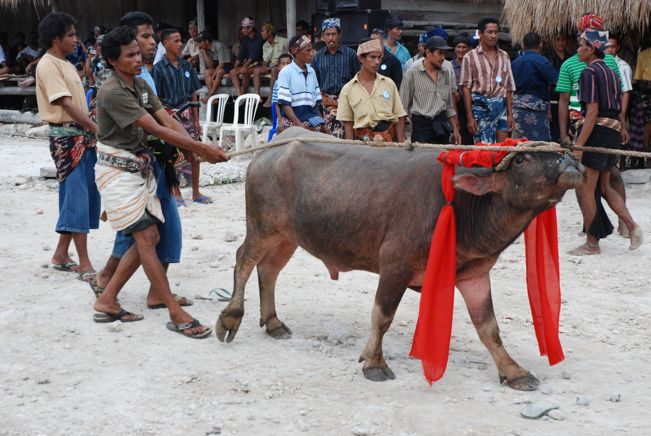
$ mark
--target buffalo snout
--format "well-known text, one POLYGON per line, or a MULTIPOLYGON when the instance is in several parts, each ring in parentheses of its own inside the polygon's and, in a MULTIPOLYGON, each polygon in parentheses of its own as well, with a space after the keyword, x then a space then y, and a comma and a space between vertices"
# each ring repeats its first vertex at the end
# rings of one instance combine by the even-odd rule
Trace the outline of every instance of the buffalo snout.
POLYGON ((565 153, 558 159, 559 167, 558 166, 559 176, 558 180, 559 184, 568 189, 575 188, 583 182, 585 178, 585 167, 569 153, 565 153))

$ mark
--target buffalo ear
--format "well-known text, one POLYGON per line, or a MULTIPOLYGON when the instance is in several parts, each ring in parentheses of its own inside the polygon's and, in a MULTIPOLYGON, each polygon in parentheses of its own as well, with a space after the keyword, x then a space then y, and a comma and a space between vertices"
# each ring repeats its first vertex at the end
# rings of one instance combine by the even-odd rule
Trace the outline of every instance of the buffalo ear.
POLYGON ((502 190, 503 187, 502 178, 495 174, 494 173, 487 176, 479 176, 469 173, 461 174, 454 176, 453 181, 456 187, 476 196, 482 196, 488 193, 496 193, 502 190))

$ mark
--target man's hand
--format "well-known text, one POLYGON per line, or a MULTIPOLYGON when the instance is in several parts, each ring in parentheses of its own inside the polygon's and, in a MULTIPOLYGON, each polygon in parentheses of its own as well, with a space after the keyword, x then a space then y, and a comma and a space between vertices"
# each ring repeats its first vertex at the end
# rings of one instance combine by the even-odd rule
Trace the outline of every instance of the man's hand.
POLYGON ((215 163, 228 161, 229 157, 226 154, 221 148, 216 145, 207 144, 203 144, 202 150, 200 154, 203 159, 210 163, 215 163))
POLYGON ((196 133, 199 138, 202 136, 202 129, 200 123, 197 121, 195 121, 194 125, 196 133))
POLYGON ((628 144, 630 140, 630 135, 626 127, 624 126, 623 125, 620 133, 622 142, 622 144, 628 144))
POLYGON ((460 133, 456 128, 453 133, 453 140, 454 144, 459 145, 461 144, 461 137, 460 133))
POLYGON ((471 134, 476 135, 478 131, 478 129, 476 121, 473 116, 469 116, 467 122, 467 126, 468 130, 471 134))
POLYGON ((514 119, 512 114, 508 114, 507 116, 508 130, 510 132, 514 131, 515 125, 514 119))

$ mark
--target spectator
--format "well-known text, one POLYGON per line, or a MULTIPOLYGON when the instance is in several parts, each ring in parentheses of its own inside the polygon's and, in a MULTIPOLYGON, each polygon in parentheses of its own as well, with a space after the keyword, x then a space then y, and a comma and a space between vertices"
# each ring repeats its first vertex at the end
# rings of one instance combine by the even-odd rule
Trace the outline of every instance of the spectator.
MULTIPOLYGON (((211 329, 204 326, 183 310, 172 294, 166 272, 157 256, 156 245, 160 238, 157 225, 164 220, 160 202, 156 195, 156 184, 152 160, 143 149, 142 140, 147 133, 201 154, 210 162, 227 160, 226 156, 216 147, 203 144, 170 128, 173 124, 154 93, 142 78, 136 77, 140 71, 140 50, 134 31, 129 26, 121 26, 108 33, 103 40, 102 54, 114 70, 113 74, 105 83, 98 96, 98 113, 99 129, 97 134, 100 157, 103 163, 98 169, 97 177, 101 182, 102 198, 108 219, 114 229, 134 238, 135 242, 126 252, 106 288, 95 301, 94 309, 98 312, 94 317, 95 322, 129 322, 142 320, 142 316, 129 313, 121 307, 117 298, 121 289, 141 264, 151 284, 164 305, 168 308, 170 320, 167 324, 168 329, 192 338, 204 338, 211 334, 211 329), (126 171, 116 163, 138 162, 142 170, 134 173, 126 171), (124 213, 125 209, 134 212, 124 213)), ((178 55, 183 44, 178 40, 178 55)))
POLYGON ((96 38, 94 47, 95 49, 95 55, 89 63, 89 86, 93 87, 97 90, 101 87, 102 83, 111 75, 112 71, 108 66, 106 62, 101 55, 101 46, 104 35, 100 35, 96 38))
POLYGON ((550 90, 556 83, 558 79, 558 74, 552 65, 541 53, 543 45, 540 36, 536 33, 532 32, 525 35, 523 41, 524 53, 512 62, 512 68, 516 89, 513 99, 513 114, 515 125, 512 137, 540 141, 551 141, 549 120, 550 106, 550 90))
POLYGON ((464 57, 462 63, 461 82, 464 93, 464 100, 468 122, 468 129, 473 135, 476 142, 492 143, 504 141, 514 126, 512 111, 512 96, 515 88, 509 56, 506 52, 498 48, 499 26, 498 19, 491 17, 480 19, 478 26, 480 41, 478 47, 468 52, 464 57))
POLYGON ((95 46, 97 41, 97 38, 101 35, 105 34, 107 31, 105 27, 101 25, 95 25, 92 29, 91 34, 90 32, 89 38, 84 41, 85 47, 89 50, 95 46))
POLYGON ((203 73, 203 71, 200 67, 199 38, 198 39, 199 33, 197 25, 195 21, 191 20, 188 25, 188 32, 190 37, 187 42, 182 52, 182 57, 190 62, 193 67, 200 72, 203 73))
MULTIPOLYGON (((416 64, 418 60, 423 59, 425 52, 425 44, 428 39, 434 36, 438 36, 447 41, 449 37, 448 33, 441 27, 438 27, 434 29, 423 33, 419 37, 419 45, 418 43, 419 53, 407 61, 403 70, 406 71, 416 64)), ((442 68, 447 71, 451 81, 451 89, 455 106, 458 99, 458 82, 452 62, 444 60, 442 68)))
POLYGON ((385 34, 383 30, 376 28, 372 30, 370 37, 373 39, 377 39, 382 43, 385 48, 385 52, 379 69, 379 73, 392 79, 398 88, 400 88, 403 74, 401 65, 399 60, 387 49, 385 43, 384 45, 385 34))
POLYGON ((238 96, 248 92, 249 79, 255 68, 262 60, 262 50, 263 40, 256 32, 254 19, 250 17, 245 17, 242 21, 242 31, 243 36, 240 49, 235 64, 229 75, 238 96), (240 84, 239 74, 243 76, 240 84))
POLYGON ((337 113, 337 120, 344 122, 345 138, 350 140, 357 139, 368 141, 390 142, 395 140, 402 142, 406 141, 404 128, 406 113, 402 105, 397 87, 390 79, 377 73, 384 53, 384 46, 377 40, 370 40, 359 45, 357 51, 361 69, 342 89, 339 99, 340 103, 337 113))
POLYGON ((212 36, 209 31, 205 30, 199 34, 198 38, 199 42, 199 52, 201 56, 201 65, 205 66, 204 71, 204 78, 208 92, 208 96, 201 100, 206 103, 209 97, 215 94, 221 85, 222 78, 232 69, 230 52, 227 46, 219 41, 213 40, 212 36))
POLYGON ((41 45, 46 51, 37 67, 36 82, 36 93, 40 117, 50 125, 50 152, 56 167, 59 186, 59 217, 55 230, 60 234, 57 246, 52 257, 53 268, 57 270, 76 272, 83 281, 91 280, 95 274, 87 249, 87 235, 90 230, 99 228, 100 199, 95 182, 95 169, 96 157, 95 144, 96 124, 90 119, 83 86, 74 66, 66 61, 66 57, 74 52, 78 40, 75 29, 76 23, 74 18, 65 13, 53 12, 44 17, 39 24, 39 33, 41 45), (70 241, 74 241, 79 259, 78 265, 70 257, 68 252, 70 241))
POLYGON ((451 73, 443 69, 446 51, 451 49, 440 36, 433 36, 426 41, 425 48, 425 57, 417 62, 414 66, 405 73, 404 80, 400 90, 400 96, 407 111, 411 116, 412 128, 411 142, 417 142, 443 144, 449 143, 451 135, 455 144, 460 144, 460 138, 458 122, 455 111, 451 85, 452 80, 451 73))
POLYGON ((406 71, 412 67, 417 60, 421 59, 424 55, 424 51, 425 43, 429 37, 428 32, 422 32, 419 36, 418 44, 417 46, 418 50, 417 54, 412 57, 406 62, 404 67, 404 71, 406 71))
POLYGON ((315 71, 310 65, 314 55, 309 36, 294 36, 289 43, 290 52, 295 60, 280 72, 278 80, 278 103, 281 107, 281 113, 285 127, 296 126, 305 128, 309 130, 319 130, 324 133, 330 133, 319 107, 322 99, 315 71))
POLYGON ((632 69, 628 63, 618 56, 621 47, 620 40, 616 35, 609 34, 608 45, 605 51, 608 54, 614 57, 617 63, 620 75, 622 96, 622 105, 621 109, 622 113, 622 118, 627 121, 628 117, 628 108, 633 87, 632 84, 632 69))
POLYGON ((341 24, 339 18, 329 18, 322 21, 322 37, 326 45, 315 54, 312 64, 317 76, 321 91, 324 118, 330 132, 337 138, 344 138, 343 124, 337 120, 337 111, 339 94, 344 85, 352 79, 359 70, 359 60, 354 50, 341 44, 341 24))
MULTIPOLYGON (((579 60, 587 64, 581 73, 579 81, 578 99, 581 105, 584 120, 576 142, 576 146, 592 146, 619 149, 622 138, 621 130, 626 128, 622 126, 621 107, 621 85, 616 73, 604 63, 604 50, 608 42, 608 33, 587 28, 581 35, 578 48, 579 60)), ((643 236, 640 226, 635 223, 626 206, 625 201, 611 186, 609 170, 616 165, 617 157, 605 154, 578 151, 576 154, 586 168, 586 181, 577 188, 577 196, 582 213, 587 241, 582 245, 569 253, 573 255, 588 255, 600 253, 599 240, 612 232, 612 226, 607 218, 605 224, 601 218, 598 209, 596 192, 604 196, 609 205, 628 228, 631 240, 629 250, 635 250, 641 245, 643 236)))
MULTIPOLYGON (((262 50, 262 64, 254 70, 253 80, 256 94, 260 95, 261 81, 261 75, 271 74, 270 85, 272 91, 279 72, 278 59, 280 55, 288 52, 288 42, 287 38, 276 35, 276 28, 275 24, 269 22, 262 25, 261 32, 261 36, 265 41, 262 50)), ((266 107, 271 107, 271 96, 270 94, 264 105, 266 107)))
POLYGON ((401 17, 397 15, 390 15, 386 21, 386 37, 384 43, 385 47, 399 60, 402 69, 411 56, 406 47, 400 43, 402 35, 403 21, 401 17))
POLYGON ((308 36, 311 40, 310 27, 310 26, 308 22, 303 20, 300 20, 296 22, 295 33, 296 31, 296 36, 304 36, 302 35, 308 36))
MULTIPOLYGON (((198 101, 197 91, 201 86, 195 70, 189 62, 181 57, 182 49, 182 42, 180 32, 174 28, 162 31, 161 38, 166 50, 166 55, 160 62, 154 65, 153 75, 159 99, 169 113, 174 113, 180 120, 183 126, 192 138, 198 138, 201 134, 197 107, 189 108, 186 103, 198 101), (184 106, 187 107, 179 112, 184 106)), ((194 202, 205 204, 212 203, 212 199, 199 191, 199 184, 200 168, 199 163, 193 153, 184 150, 183 154, 191 166, 192 198, 194 202)), ((174 191, 179 206, 186 205, 177 186, 174 191)))
POLYGON ((455 58, 451 61, 457 85, 456 111, 459 124, 461 139, 461 144, 466 145, 470 145, 474 144, 473 135, 469 132, 467 123, 466 110, 464 98, 463 88, 460 81, 462 62, 463 58, 471 48, 471 42, 466 33, 462 33, 454 38, 453 45, 455 52, 455 58))
MULTIPOLYGON (((271 100, 272 106, 272 110, 275 110, 277 119, 276 124, 276 131, 279 133, 284 130, 284 124, 280 106, 278 103, 278 92, 279 88, 278 81, 276 81, 273 88, 272 93, 271 100)), ((279 69, 281 70, 292 63, 293 57, 288 53, 284 53, 279 56, 279 69)))
POLYGON ((43 50, 39 48, 38 34, 34 33, 30 33, 26 41, 28 45, 21 50, 16 56, 17 66, 16 70, 18 75, 26 71, 28 65, 43 55, 43 50))
MULTIPOLYGON (((546 56, 559 74, 563 62, 571 56, 567 51, 567 36, 564 34, 558 34, 553 40, 551 52, 546 56)), ((551 96, 551 117, 550 126, 551 140, 557 143, 561 141, 559 119, 559 104, 560 94, 553 89, 551 96)))
MULTIPOLYGON (((635 89, 633 105, 633 109, 630 114, 630 119, 631 137, 630 144, 631 148, 638 150, 648 151, 651 140, 651 48, 647 48, 639 53, 633 78, 635 82, 635 89)), ((634 167, 642 168, 646 167, 644 158, 635 158, 635 162, 634 167)))

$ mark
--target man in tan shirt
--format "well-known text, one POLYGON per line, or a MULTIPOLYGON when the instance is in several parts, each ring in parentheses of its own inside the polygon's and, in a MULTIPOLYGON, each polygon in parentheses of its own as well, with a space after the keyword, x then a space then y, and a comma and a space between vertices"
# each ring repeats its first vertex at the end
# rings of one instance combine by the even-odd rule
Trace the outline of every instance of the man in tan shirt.
POLYGON ((58 243, 52 258, 53 268, 57 270, 76 272, 84 282, 90 280, 96 275, 87 253, 87 235, 90 229, 99 228, 100 200, 95 181, 94 167, 96 162, 95 141, 96 125, 89 117, 84 90, 75 67, 64 58, 74 51, 76 42, 75 19, 68 14, 57 12, 46 15, 39 25, 41 43, 47 51, 38 64, 36 72, 36 88, 38 108, 42 120, 50 124, 50 152, 56 166, 59 189, 59 218, 55 230, 60 234, 58 243), (68 251, 71 240, 74 241, 79 259, 79 266, 70 257, 68 251))
POLYGON ((361 70, 343 87, 339 96, 338 105, 337 120, 343 122, 346 139, 356 139, 386 142, 396 141, 405 142, 404 124, 406 113, 401 102, 397 87, 391 79, 377 73, 383 57, 384 50, 380 41, 375 39, 360 44, 357 51, 358 58, 361 64, 361 70))

